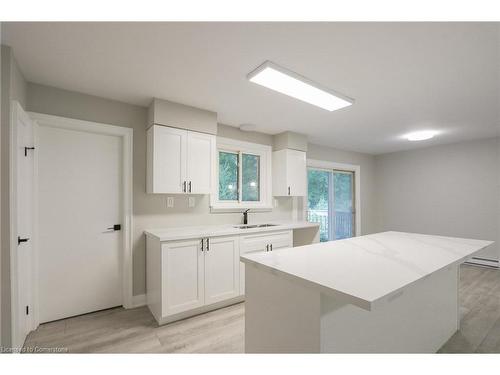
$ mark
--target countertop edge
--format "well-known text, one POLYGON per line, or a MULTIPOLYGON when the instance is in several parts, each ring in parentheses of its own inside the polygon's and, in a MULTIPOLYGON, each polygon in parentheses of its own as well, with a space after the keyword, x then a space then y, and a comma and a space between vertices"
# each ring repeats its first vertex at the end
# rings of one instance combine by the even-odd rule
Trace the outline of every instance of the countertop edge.
POLYGON ((172 241, 204 237, 209 237, 252 234, 278 231, 285 230, 301 229, 319 227, 319 223, 312 223, 303 221, 301 222, 295 222, 285 223, 271 222, 268 224, 277 224, 274 226, 257 228, 245 229, 232 228, 230 225, 226 225, 218 227, 210 228, 205 230, 200 228, 199 232, 195 227, 177 227, 179 228, 172 227, 164 230, 176 230, 183 231, 181 230, 193 231, 189 233, 166 235, 159 234, 157 233, 163 229, 147 229, 143 232, 148 236, 152 237, 162 242, 165 241, 172 241))

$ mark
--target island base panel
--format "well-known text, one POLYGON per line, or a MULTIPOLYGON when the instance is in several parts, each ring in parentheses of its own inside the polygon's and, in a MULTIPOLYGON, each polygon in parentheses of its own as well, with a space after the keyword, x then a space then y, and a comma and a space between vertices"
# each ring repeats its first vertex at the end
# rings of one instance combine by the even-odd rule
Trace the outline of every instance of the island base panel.
POLYGON ((245 343, 245 351, 249 353, 429 353, 435 352, 457 331, 459 319, 458 308, 458 265, 453 265, 436 272, 421 280, 374 303, 369 311, 324 294, 311 288, 307 288, 298 283, 254 266, 247 265, 246 282, 245 343))

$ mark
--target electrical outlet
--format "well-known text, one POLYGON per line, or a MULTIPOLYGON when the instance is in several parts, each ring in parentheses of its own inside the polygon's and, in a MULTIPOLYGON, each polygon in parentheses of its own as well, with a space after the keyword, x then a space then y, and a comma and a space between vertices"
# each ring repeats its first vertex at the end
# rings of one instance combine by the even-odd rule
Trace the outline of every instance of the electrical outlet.
POLYGON ((188 197, 188 206, 189 208, 193 208, 195 205, 195 197, 188 197))
POLYGON ((174 197, 167 197, 166 202, 167 209, 168 208, 173 208, 174 206, 174 197))

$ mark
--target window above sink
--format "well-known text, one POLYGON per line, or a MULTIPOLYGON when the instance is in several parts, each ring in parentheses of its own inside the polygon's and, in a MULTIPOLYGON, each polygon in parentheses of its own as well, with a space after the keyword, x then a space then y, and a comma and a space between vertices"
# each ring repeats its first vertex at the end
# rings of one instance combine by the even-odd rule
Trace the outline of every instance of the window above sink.
POLYGON ((217 154, 215 163, 216 181, 211 198, 211 208, 217 210, 254 208, 255 209, 272 209, 271 200, 272 196, 271 185, 271 174, 272 152, 271 146, 240 141, 217 137, 217 154))

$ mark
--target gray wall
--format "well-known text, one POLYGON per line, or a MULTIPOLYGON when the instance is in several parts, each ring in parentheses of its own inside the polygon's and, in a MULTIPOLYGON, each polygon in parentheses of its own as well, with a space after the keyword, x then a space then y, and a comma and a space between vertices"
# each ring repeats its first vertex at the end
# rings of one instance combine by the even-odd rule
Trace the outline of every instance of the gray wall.
MULTIPOLYGON (((166 195, 150 195, 145 193, 146 173, 146 133, 147 111, 146 107, 140 107, 102 98, 32 83, 29 83, 27 109, 30 111, 133 128, 134 129, 133 170, 134 175, 133 198, 134 202, 133 209, 134 217, 133 240, 133 289, 134 295, 144 294, 145 290, 145 239, 143 233, 144 229, 151 228, 194 225, 210 223, 214 224, 237 223, 241 220, 241 213, 226 213, 210 214, 209 209, 209 196, 196 196, 196 206, 192 208, 187 208, 187 198, 183 196, 175 196, 175 208, 166 208, 166 195)), ((278 207, 269 212, 249 214, 249 220, 286 220, 291 218, 292 203, 290 198, 278 199, 278 207)), ((245 133, 237 129, 226 126, 220 124, 218 132, 220 136, 267 144, 272 144, 272 136, 259 133, 245 133)))
MULTIPOLYGON (((500 226, 500 143, 499 138, 493 138, 432 147, 411 151, 394 153, 377 156, 375 160, 376 173, 375 184, 377 231, 394 230, 473 238, 498 241, 500 226)), ((483 256, 498 259, 500 247, 496 244, 482 252, 483 256)))
POLYGON ((11 100, 17 100, 24 108, 26 103, 26 82, 23 77, 13 56, 11 48, 1 45, 1 89, 2 93, 1 98, 1 143, 0 147, 1 157, 0 171, 1 179, 1 194, 0 198, 1 210, 1 249, 0 253, 1 261, 1 285, 0 289, 1 311, 1 339, 2 345, 10 346, 11 338, 10 322, 11 318, 10 290, 11 286, 10 281, 10 204, 9 200, 10 194, 9 183, 10 147, 9 143, 10 137, 10 120, 11 100))
POLYGON ((310 144, 308 146, 307 158, 342 163, 360 165, 360 184, 361 206, 361 235, 372 233, 376 231, 375 224, 374 202, 375 198, 374 193, 375 160, 373 155, 348 151, 340 150, 328 147, 310 144))

